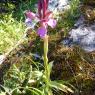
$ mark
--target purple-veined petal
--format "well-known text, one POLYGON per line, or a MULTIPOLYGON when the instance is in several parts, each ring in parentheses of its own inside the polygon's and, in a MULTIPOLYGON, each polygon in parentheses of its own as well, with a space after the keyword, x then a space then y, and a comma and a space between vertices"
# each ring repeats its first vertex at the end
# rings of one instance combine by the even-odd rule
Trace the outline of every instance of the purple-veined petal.
POLYGON ((51 19, 53 17, 53 13, 51 11, 47 10, 45 17, 45 19, 51 19))
POLYGON ((34 28, 36 24, 36 22, 35 22, 29 18, 26 18, 25 23, 27 27, 29 27, 34 28))
POLYGON ((54 28, 56 26, 57 22, 57 21, 53 19, 48 19, 50 20, 46 23, 50 26, 52 27, 50 28, 54 28))
POLYGON ((30 18, 26 18, 25 23, 28 27, 29 26, 32 24, 32 20, 30 18))
POLYGON ((25 13, 27 18, 34 19, 36 16, 36 14, 30 11, 28 11, 25 13))
POLYGON ((47 29, 45 27, 42 27, 38 28, 38 32, 37 30, 38 35, 42 38, 44 38, 47 33, 47 29))

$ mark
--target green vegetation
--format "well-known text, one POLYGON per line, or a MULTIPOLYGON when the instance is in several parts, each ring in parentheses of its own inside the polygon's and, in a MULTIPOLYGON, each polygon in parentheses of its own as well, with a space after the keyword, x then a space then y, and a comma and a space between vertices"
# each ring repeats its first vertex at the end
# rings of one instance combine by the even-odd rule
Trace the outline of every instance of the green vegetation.
MULTIPOLYGON (((26 95, 46 95, 47 91, 46 88, 47 88, 45 84, 45 81, 47 81, 46 77, 44 73, 44 72, 43 68, 41 71, 41 67, 42 69, 43 67, 44 66, 39 63, 35 63, 32 59, 31 61, 31 64, 27 63, 28 59, 31 56, 25 56, 26 60, 27 60, 25 64, 25 62, 23 62, 19 64, 14 64, 11 68, 7 73, 4 78, 4 86, 2 86, 0 87, 4 90, 0 92, 3 93, 5 93, 11 95, 17 95, 21 94, 26 95), (31 66, 34 65, 34 67, 31 66)), ((48 85, 54 90, 54 89, 58 89, 63 91, 67 93, 68 91, 72 92, 72 90, 70 88, 65 85, 64 86, 64 81, 63 84, 60 80, 59 83, 55 81, 51 81, 48 85)))
POLYGON ((20 2, 19 5, 15 8, 17 9, 15 9, 17 13, 14 12, 14 17, 18 19, 19 21, 21 19, 25 20, 24 13, 26 10, 31 10, 35 12, 37 10, 35 6, 35 3, 37 3, 37 0, 28 0, 24 2, 21 0, 21 4, 20 2))
POLYGON ((12 19, 12 15, 6 15, 5 14, 4 19, 3 18, 0 22, 0 53, 2 54, 8 52, 8 50, 14 46, 17 42, 19 40, 20 40, 24 33, 25 29, 24 25, 22 21, 18 21, 13 18, 12 19))
POLYGON ((70 7, 69 5, 70 9, 69 7, 68 9, 64 11, 59 15, 61 18, 59 21, 58 26, 59 28, 63 28, 64 33, 64 37, 65 37, 69 34, 68 33, 70 30, 74 25, 77 20, 80 16, 80 12, 79 8, 80 0, 71 0, 70 3, 70 7))

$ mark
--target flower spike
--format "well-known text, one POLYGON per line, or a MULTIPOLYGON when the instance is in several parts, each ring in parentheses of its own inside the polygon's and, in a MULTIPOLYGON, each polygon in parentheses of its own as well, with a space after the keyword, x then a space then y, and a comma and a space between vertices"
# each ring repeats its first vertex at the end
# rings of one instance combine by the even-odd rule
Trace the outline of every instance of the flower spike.
POLYGON ((36 19, 37 19, 37 22, 39 22, 40 26, 37 31, 37 33, 41 38, 45 37, 45 36, 47 33, 47 26, 51 26, 49 27, 54 28, 56 26, 57 22, 57 21, 53 19, 53 15, 51 11, 48 10, 48 6, 49 0, 39 0, 38 3, 38 14, 37 15, 34 13, 30 11, 27 11, 25 14, 27 18, 26 22, 29 24, 27 25, 32 24, 31 22, 36 19))

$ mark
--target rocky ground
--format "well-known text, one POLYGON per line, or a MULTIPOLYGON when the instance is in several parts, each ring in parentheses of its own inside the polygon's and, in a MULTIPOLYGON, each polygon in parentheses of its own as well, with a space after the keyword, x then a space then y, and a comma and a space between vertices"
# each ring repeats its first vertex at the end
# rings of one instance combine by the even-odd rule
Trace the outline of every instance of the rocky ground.
POLYGON ((93 0, 87 1, 89 0, 85 0, 84 4, 80 5, 81 15, 77 22, 75 24, 71 31, 69 32, 69 36, 70 35, 68 39, 64 40, 63 39, 63 44, 70 46, 77 45, 78 45, 88 52, 91 52, 95 50, 95 20, 94 22, 95 18, 95 1, 93 0))

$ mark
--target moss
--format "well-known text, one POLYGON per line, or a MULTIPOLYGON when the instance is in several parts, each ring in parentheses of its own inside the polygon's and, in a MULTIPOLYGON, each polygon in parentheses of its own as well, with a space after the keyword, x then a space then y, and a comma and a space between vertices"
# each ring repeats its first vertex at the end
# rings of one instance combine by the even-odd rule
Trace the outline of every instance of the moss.
MULTIPOLYGON (((51 79, 54 80, 62 80, 66 81, 71 84, 76 88, 78 92, 77 93, 81 95, 90 95, 90 93, 94 93, 95 87, 94 88, 95 82, 95 78, 94 80, 95 75, 95 71, 94 60, 95 56, 93 55, 94 58, 92 60, 92 54, 88 53, 87 53, 78 47, 76 47, 76 46, 70 49, 71 48, 69 48, 65 50, 66 47, 62 46, 64 45, 59 45, 59 48, 58 45, 51 55, 51 60, 54 60, 54 64, 53 69, 51 75, 51 79)), ((69 95, 71 94, 66 94, 69 95)), ((63 93, 62 95, 64 95, 63 93)))

